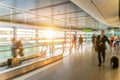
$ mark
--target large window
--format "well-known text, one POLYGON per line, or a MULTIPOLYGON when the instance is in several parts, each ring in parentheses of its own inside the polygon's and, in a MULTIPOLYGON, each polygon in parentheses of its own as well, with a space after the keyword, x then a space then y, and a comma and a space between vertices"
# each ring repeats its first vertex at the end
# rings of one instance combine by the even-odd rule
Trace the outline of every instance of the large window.
MULTIPOLYGON (((1 28, 0 26, 0 59, 6 59, 11 57, 11 40, 13 37, 13 33, 14 29, 12 28, 1 28)), ((3 25, 3 27, 4 27, 4 26, 3 25)))
POLYGON ((35 43, 36 41, 36 30, 28 29, 17 29, 17 39, 18 39, 29 42, 30 43, 35 43))
MULTIPOLYGON (((13 28, 1 28, 0 26, 0 45, 10 44, 11 42, 12 37, 13 39, 13 28)), ((4 26, 3 25, 3 27, 4 27, 4 26)))
POLYGON ((17 29, 17 33, 16 31, 17 35, 17 39, 22 40, 24 49, 24 54, 27 55, 34 55, 32 54, 36 53, 36 45, 37 47, 36 40, 36 30, 32 29, 17 29))

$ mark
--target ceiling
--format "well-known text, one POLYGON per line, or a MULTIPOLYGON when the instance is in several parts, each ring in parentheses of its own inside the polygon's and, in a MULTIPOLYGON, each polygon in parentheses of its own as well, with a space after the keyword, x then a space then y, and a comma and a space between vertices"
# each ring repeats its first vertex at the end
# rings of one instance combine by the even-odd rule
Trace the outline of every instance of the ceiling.
POLYGON ((120 10, 119 12, 120 8, 119 10, 120 5, 118 4, 120 4, 119 0, 70 0, 82 9, 88 13, 92 16, 97 20, 105 24, 115 27, 119 27, 120 29, 120 20, 119 22, 120 10))
MULTIPOLYGON (((76 29, 83 28, 88 28, 97 29, 100 23, 96 20, 98 20, 98 18, 95 18, 92 14, 92 17, 88 14, 86 12, 90 13, 89 12, 88 10, 82 11, 84 10, 84 6, 87 6, 83 4, 82 7, 83 5, 82 9, 81 7, 79 3, 81 3, 78 1, 88 1, 86 0, 54 0, 0 0, 0 20, 2 21, 13 22, 27 24, 41 25, 42 27, 42 24, 53 24, 62 27, 67 28, 71 28, 71 27, 76 29), (77 6, 75 5, 77 1, 78 2, 77 6)), ((99 1, 96 1, 96 5, 97 3, 99 1)), ((88 5, 87 8, 89 7, 88 5)), ((101 4, 100 6, 102 6, 101 4)), ((99 21, 101 21, 100 19, 99 21)), ((109 18, 109 15, 108 16, 109 18)))

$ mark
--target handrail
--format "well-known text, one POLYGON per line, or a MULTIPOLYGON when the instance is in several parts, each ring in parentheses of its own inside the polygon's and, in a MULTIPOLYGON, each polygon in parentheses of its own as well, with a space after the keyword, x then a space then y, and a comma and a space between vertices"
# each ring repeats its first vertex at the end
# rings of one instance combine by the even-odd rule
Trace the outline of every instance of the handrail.
MULTIPOLYGON (((31 48, 35 47, 44 46, 42 45, 39 44, 38 46, 37 44, 34 46, 32 45, 28 47, 24 47, 23 49, 31 48)), ((0 50, 0 52, 9 51, 12 49, 6 49, 8 50, 3 49, 5 50, 0 50)), ((4 47, 10 46, 12 45, 7 45, 5 46, 1 46, 4 47)), ((22 44, 25 45, 27 44, 22 44)), ((47 45, 43 45, 45 46, 47 45)), ((61 45, 62 45, 62 44, 61 43, 61 45)))

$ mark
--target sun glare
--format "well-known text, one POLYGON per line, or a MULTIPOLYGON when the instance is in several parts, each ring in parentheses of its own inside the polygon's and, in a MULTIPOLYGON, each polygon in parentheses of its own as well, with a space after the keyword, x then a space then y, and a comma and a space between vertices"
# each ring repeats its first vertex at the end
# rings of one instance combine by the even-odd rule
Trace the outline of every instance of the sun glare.
POLYGON ((47 30, 45 33, 46 38, 51 39, 53 38, 53 31, 51 30, 47 30))

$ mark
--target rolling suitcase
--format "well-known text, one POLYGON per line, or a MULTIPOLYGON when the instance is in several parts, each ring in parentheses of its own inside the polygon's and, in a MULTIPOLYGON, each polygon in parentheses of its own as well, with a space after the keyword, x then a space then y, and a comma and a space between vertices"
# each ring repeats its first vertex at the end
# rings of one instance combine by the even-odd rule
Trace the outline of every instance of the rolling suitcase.
POLYGON ((119 67, 119 61, 118 57, 114 56, 112 56, 111 59, 111 67, 114 69, 119 67))
POLYGON ((12 58, 8 59, 7 63, 8 61, 8 67, 12 67, 19 66, 21 64, 21 60, 18 58, 12 58))
POLYGON ((119 46, 115 46, 114 49, 114 52, 112 54, 112 58, 111 56, 110 63, 112 68, 115 69, 119 67, 119 58, 117 57, 118 53, 118 49, 115 49, 116 48, 119 46), (116 57, 115 55, 116 53, 116 57))

